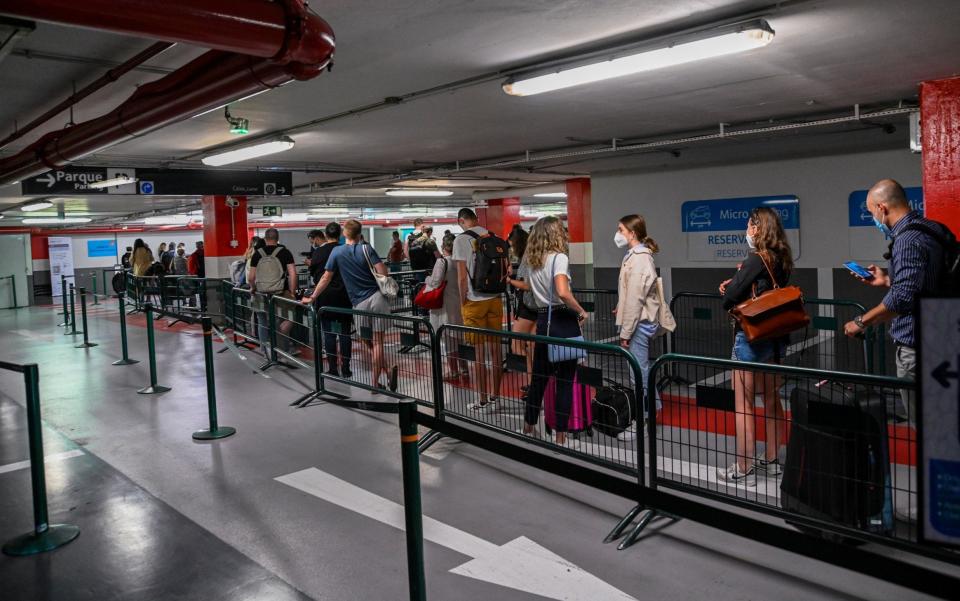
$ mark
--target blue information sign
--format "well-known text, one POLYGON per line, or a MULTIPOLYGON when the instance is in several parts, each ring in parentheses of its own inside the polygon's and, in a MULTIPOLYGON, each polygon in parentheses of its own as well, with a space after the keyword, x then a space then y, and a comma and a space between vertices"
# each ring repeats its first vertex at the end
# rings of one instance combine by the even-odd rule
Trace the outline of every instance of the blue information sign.
POLYGON ((91 258, 98 257, 116 257, 117 251, 116 241, 111 239, 100 239, 96 240, 87 240, 87 256, 91 258))
POLYGON ((682 232, 687 233, 688 259, 694 261, 736 261, 744 259, 748 253, 745 235, 750 211, 757 207, 768 207, 779 214, 795 255, 799 256, 799 198, 794 195, 771 196, 687 201, 681 205, 682 232))
MULTIPOLYGON (((858 190, 851 193, 848 200, 849 216, 849 227, 873 227, 874 223, 871 215, 866 206, 866 199, 868 190, 858 190)), ((906 194, 911 207, 915 210, 922 212, 924 208, 922 187, 910 187, 905 189, 906 194)))

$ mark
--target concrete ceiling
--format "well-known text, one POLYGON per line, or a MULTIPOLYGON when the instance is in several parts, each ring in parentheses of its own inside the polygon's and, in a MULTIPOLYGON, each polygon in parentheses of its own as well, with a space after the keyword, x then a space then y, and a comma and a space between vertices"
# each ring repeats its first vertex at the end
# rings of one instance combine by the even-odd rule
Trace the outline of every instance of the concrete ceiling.
MULTIPOLYGON (((527 98, 510 97, 501 91, 497 73, 603 45, 610 45, 747 14, 770 5, 771 1, 663 0, 533 0, 521 3, 498 0, 357 0, 319 4, 313 9, 332 24, 338 39, 334 71, 231 105, 232 113, 250 119, 251 136, 282 130, 393 98, 448 85, 450 90, 411 97, 408 101, 294 130, 295 150, 236 166, 298 169, 297 184, 340 182, 337 188, 350 187, 349 178, 382 178, 420 170, 427 176, 435 166, 569 147, 594 147, 614 139, 638 141, 716 128, 722 122, 737 127, 853 111, 854 103, 866 107, 915 102, 918 82, 955 75, 960 69, 960 14, 956 0, 814 0, 782 3, 783 8, 764 11, 777 36, 768 48, 527 98), (449 85, 485 75, 495 75, 473 85, 449 85)), ((456 198, 460 202, 476 190, 555 181, 574 174, 789 155, 905 145, 905 119, 900 117, 882 120, 895 126, 894 134, 867 123, 758 138, 743 138, 601 159, 559 160, 452 175, 468 179, 456 198)), ((70 93, 72 81, 81 86, 102 74, 107 64, 122 61, 149 45, 151 41, 41 23, 0 62, 0 136, 29 120, 70 93)), ((199 166, 198 153, 236 141, 217 111, 102 151, 88 161, 108 164, 199 166)), ((136 87, 200 54, 202 49, 180 45, 149 61, 150 70, 139 70, 77 105, 75 122, 101 115, 130 95, 136 87)), ((357 183, 353 192, 338 190, 330 194, 381 200, 382 185, 357 183)), ((65 114, 0 152, 13 152, 69 120, 65 114)), ((147 200, 130 197, 103 212, 144 210, 147 200)), ((21 202, 15 187, 0 188, 0 203, 21 202)))

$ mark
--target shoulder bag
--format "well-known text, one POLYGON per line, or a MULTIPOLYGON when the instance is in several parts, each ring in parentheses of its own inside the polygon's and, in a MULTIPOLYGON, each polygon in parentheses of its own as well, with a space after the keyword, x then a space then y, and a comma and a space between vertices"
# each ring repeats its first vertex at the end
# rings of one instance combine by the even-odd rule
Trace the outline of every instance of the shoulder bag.
POLYGON ((440 285, 428 291, 426 286, 421 287, 414 298, 413 303, 419 307, 430 310, 441 309, 443 306, 444 295, 447 284, 446 275, 447 277, 448 263, 446 257, 440 259, 444 263, 443 274, 440 285))
MULTIPOLYGON (((574 360, 579 361, 587 358, 587 352, 584 348, 562 345, 552 344, 548 344, 548 362, 555 363, 574 360)), ((555 289, 555 267, 557 255, 555 255, 552 262, 550 280, 550 301, 548 307, 547 337, 550 337, 550 332, 552 321, 552 312, 555 289)), ((584 342, 585 340, 582 334, 574 337, 566 338, 568 340, 584 342)))
POLYGON ((381 293, 390 301, 398 296, 399 287, 396 281, 390 277, 379 273, 375 270, 367 252, 368 245, 364 243, 361 247, 371 273, 375 280, 381 293))
POLYGON ((771 278, 773 289, 757 296, 756 291, 756 283, 753 284, 752 297, 731 309, 730 314, 739 324, 748 342, 757 342, 780 338, 794 331, 809 326, 810 316, 805 312, 802 290, 795 286, 780 287, 769 265, 763 255, 758 254, 771 278))

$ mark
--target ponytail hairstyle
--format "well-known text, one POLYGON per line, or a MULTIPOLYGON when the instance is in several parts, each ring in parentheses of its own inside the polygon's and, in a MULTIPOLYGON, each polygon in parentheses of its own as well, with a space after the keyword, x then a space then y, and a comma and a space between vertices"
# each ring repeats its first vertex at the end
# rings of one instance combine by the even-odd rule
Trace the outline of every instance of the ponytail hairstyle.
POLYGON ((781 266, 782 270, 788 275, 792 272, 794 265, 792 257, 792 250, 787 239, 781 220, 777 212, 768 207, 755 207, 750 214, 749 221, 759 229, 755 241, 757 254, 765 255, 767 259, 774 261, 781 266))
POLYGON ((627 230, 632 232, 638 241, 649 249, 653 253, 659 252, 659 247, 653 238, 648 236, 645 220, 642 216, 636 214, 633 214, 622 217, 619 221, 627 230))

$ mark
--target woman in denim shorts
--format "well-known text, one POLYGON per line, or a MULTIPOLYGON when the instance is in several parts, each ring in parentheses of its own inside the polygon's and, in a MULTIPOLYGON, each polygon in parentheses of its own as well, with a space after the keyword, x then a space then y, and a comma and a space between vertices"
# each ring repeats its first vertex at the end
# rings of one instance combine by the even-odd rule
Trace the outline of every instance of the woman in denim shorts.
MULTIPOLYGON (((779 395, 777 378, 772 374, 742 370, 733 370, 736 419, 736 460, 728 467, 716 468, 719 481, 755 487, 757 472, 776 478, 782 471, 779 461, 779 446, 785 442, 786 421, 779 395), (763 454, 756 454, 755 396, 758 391, 763 396, 765 445, 763 454)), ((724 308, 728 310, 753 297, 773 289, 775 280, 778 287, 787 285, 793 267, 792 252, 777 212, 767 207, 759 207, 751 210, 746 233, 746 241, 750 249, 747 259, 740 265, 734 277, 721 283, 719 289, 723 297, 724 308)), ((779 363, 785 348, 784 340, 770 340, 750 343, 737 323, 731 359, 754 363, 779 363)))

